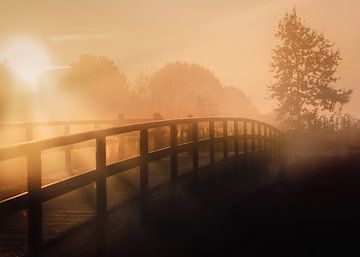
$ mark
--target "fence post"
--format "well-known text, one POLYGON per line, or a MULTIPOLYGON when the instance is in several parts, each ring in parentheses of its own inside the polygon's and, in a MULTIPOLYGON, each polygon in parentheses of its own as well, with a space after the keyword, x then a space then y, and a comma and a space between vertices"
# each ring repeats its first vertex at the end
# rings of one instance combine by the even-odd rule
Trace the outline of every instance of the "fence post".
MULTIPOLYGON (((66 146, 65 149, 65 167, 66 171, 72 172, 71 150, 71 146, 66 146)), ((70 125, 66 124, 68 125, 64 125, 64 133, 65 135, 69 135, 70 133, 70 125)))
POLYGON ((227 121, 224 121, 223 124, 223 149, 224 147, 223 152, 223 158, 226 159, 228 158, 228 126, 227 121))
MULTIPOLYGON (((117 136, 118 141, 117 154, 117 159, 120 160, 124 159, 125 157, 125 150, 126 136, 127 135, 121 134, 117 136)), ((116 120, 114 125, 116 126, 120 126, 120 125, 124 124, 125 120, 125 118, 124 114, 118 114, 117 120, 116 120)))
POLYGON ((258 149, 261 153, 262 156, 263 146, 263 126, 262 124, 258 124, 258 149))
POLYGON ((255 132, 255 122, 251 122, 251 139, 252 137, 251 144, 251 151, 252 155, 254 155, 255 149, 255 135, 256 137, 255 132))
POLYGON ((96 167, 97 173, 96 190, 97 212, 98 216, 102 216, 106 213, 107 209, 107 199, 106 178, 106 169, 105 171, 106 165, 106 146, 105 137, 100 137, 96 139, 96 167))
POLYGON ((106 137, 102 136, 97 138, 96 139, 96 170, 97 174, 96 187, 96 200, 97 216, 96 231, 95 229, 96 237, 96 248, 98 254, 102 252, 106 249, 105 229, 107 217, 106 218, 107 206, 107 195, 106 172, 106 137))
POLYGON ((243 160, 244 162, 244 166, 248 166, 249 160, 248 151, 249 153, 248 138, 249 138, 248 131, 248 123, 247 121, 243 121, 244 131, 243 130, 244 135, 243 133, 244 143, 244 156, 243 160))
POLYGON ((27 179, 29 200, 28 217, 28 236, 29 250, 30 256, 41 256, 42 236, 42 212, 41 179, 41 150, 35 150, 28 154, 27 159, 27 166, 28 170, 27 179))
POLYGON ((141 158, 140 171, 140 192, 141 194, 145 194, 148 190, 149 185, 148 176, 148 130, 147 128, 143 128, 140 132, 140 154, 141 158))
POLYGON ((251 124, 251 165, 255 164, 256 154, 255 152, 256 148, 256 142, 257 136, 255 132, 255 125, 256 125, 254 121, 252 121, 251 124))
POLYGON ((25 133, 26 141, 30 141, 34 139, 33 130, 34 129, 33 125, 29 123, 30 124, 26 124, 25 129, 25 133))
POLYGON ((212 165, 215 161, 215 139, 214 141, 215 135, 215 129, 214 122, 212 119, 209 124, 209 131, 210 147, 210 162, 212 165))
POLYGON ((177 124, 172 124, 170 127, 170 138, 171 156, 171 179, 172 181, 176 180, 177 176, 177 136, 177 124))
POLYGON ((198 123, 197 121, 193 121, 192 126, 192 133, 193 139, 192 137, 193 145, 193 170, 195 174, 197 173, 199 165, 198 146, 198 123))
POLYGON ((238 120, 234 120, 233 123, 234 121, 234 153, 235 157, 238 157, 239 155, 239 127, 238 120))

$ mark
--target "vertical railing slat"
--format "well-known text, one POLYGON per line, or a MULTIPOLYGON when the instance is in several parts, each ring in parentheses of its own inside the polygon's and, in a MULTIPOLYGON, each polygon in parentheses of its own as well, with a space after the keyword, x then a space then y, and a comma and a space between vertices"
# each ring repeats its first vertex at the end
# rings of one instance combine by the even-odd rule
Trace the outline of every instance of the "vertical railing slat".
POLYGON ((210 147, 210 163, 214 163, 215 161, 215 142, 214 137, 215 139, 215 129, 214 122, 212 119, 209 123, 209 131, 210 147))
POLYGON ((235 156, 239 156, 239 127, 238 120, 234 120, 233 123, 234 121, 234 154, 235 156))
POLYGON ((229 122, 225 121, 223 123, 223 140, 224 138, 223 145, 223 158, 226 159, 228 158, 228 123, 229 122))
POLYGON ((149 186, 148 173, 148 130, 147 128, 143 128, 140 132, 140 154, 141 158, 140 173, 140 192, 141 194, 145 194, 148 190, 149 186))
MULTIPOLYGON (((66 171, 70 172, 72 171, 72 167, 71 152, 71 146, 66 146, 65 149, 65 165, 66 171)), ((66 124, 68 125, 64 125, 64 134, 66 135, 70 135, 71 131, 70 130, 70 125, 66 124)))
POLYGON ((105 171, 106 165, 106 142, 105 137, 100 137, 96 139, 96 167, 97 173, 96 190, 97 212, 98 215, 104 215, 107 209, 107 199, 106 178, 106 169, 105 171))
POLYGON ((34 128, 32 124, 26 124, 25 129, 25 133, 26 141, 30 141, 34 139, 34 128))
POLYGON ((172 181, 176 180, 177 176, 177 171, 178 173, 177 166, 177 162, 178 164, 177 157, 177 124, 172 124, 170 127, 170 140, 171 154, 170 159, 171 157, 171 168, 171 179, 172 181))
POLYGON ((255 122, 251 122, 251 139, 252 137, 251 144, 251 149, 252 155, 255 151, 255 137, 256 139, 255 130, 255 122))
POLYGON ((41 256, 42 236, 42 212, 41 179, 41 151, 37 150, 33 150, 27 157, 27 169, 28 167, 27 175, 27 179, 29 199, 28 218, 28 236, 29 250, 30 256, 41 256))
POLYGON ((193 121, 192 124, 192 133, 193 157, 193 171, 196 173, 199 167, 199 160, 198 137, 198 123, 197 121, 193 121))
POLYGON ((243 133, 245 134, 243 134, 244 140, 244 154, 246 155, 248 152, 248 147, 249 149, 248 144, 248 122, 246 121, 243 122, 244 129, 243 133))

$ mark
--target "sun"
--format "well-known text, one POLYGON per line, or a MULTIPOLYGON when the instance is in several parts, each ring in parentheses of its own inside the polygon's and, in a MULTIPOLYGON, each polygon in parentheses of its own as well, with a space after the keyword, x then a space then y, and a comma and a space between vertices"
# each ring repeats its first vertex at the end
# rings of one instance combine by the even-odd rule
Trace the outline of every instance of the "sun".
POLYGON ((5 62, 17 78, 24 81, 28 85, 32 87, 36 87, 40 77, 49 66, 48 57, 43 47, 38 43, 34 40, 28 39, 17 39, 8 42, 4 47, 2 53, 2 57, 5 62))

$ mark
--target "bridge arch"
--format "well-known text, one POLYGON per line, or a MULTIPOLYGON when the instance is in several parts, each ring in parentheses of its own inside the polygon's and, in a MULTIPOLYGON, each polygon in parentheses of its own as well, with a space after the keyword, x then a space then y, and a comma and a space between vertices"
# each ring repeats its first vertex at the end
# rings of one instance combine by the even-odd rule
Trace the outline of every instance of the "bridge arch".
POLYGON ((182 152, 189 152, 192 156, 192 171, 195 176, 199 168, 199 147, 209 145, 210 165, 216 162, 215 155, 215 144, 222 144, 223 160, 229 159, 229 142, 233 143, 235 159, 242 155, 246 156, 258 152, 266 153, 273 157, 280 154, 283 141, 283 134, 273 126, 256 120, 232 117, 207 117, 203 118, 194 118, 152 121, 119 126, 41 140, 35 140, 7 147, 0 148, 0 161, 26 155, 27 161, 27 192, 11 197, 0 202, 0 218, 8 216, 24 209, 28 210, 29 247, 31 252, 35 253, 39 251, 43 242, 42 235, 42 204, 49 200, 85 186, 91 183, 96 183, 96 209, 98 218, 104 216, 107 211, 107 178, 134 167, 140 167, 140 196, 146 194, 149 189, 149 163, 161 158, 170 157, 170 180, 175 182, 178 178, 178 154, 182 152), (96 169, 46 185, 42 185, 41 168, 41 153, 45 150, 84 142, 90 140, 96 140, 96 169), (107 138, 124 134, 136 131, 139 135, 139 152, 137 156, 108 163, 107 138), (169 145, 149 149, 149 131, 165 128, 169 131, 168 135, 169 145), (184 136, 181 132, 183 124, 188 126, 189 130, 184 136), (205 132, 201 128, 201 124, 206 124, 207 128, 205 132), (222 133, 217 133, 219 127, 222 133), (242 141, 242 149, 239 148, 242 141), (187 136, 187 140, 182 139, 187 136))

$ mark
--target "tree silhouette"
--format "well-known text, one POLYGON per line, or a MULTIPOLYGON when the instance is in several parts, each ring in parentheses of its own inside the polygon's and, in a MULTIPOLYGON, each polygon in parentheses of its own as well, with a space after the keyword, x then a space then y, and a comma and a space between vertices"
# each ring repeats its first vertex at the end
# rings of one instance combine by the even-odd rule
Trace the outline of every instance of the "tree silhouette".
POLYGON ((280 40, 281 44, 276 46, 272 53, 271 71, 274 73, 275 82, 270 85, 268 89, 270 96, 277 101, 276 111, 280 120, 286 123, 289 129, 296 131, 308 128, 311 124, 315 124, 325 112, 332 113, 337 109, 341 110, 343 104, 349 102, 352 90, 337 89, 332 86, 339 78, 335 73, 341 59, 339 50, 334 50, 334 44, 324 37, 323 33, 318 33, 305 25, 304 21, 297 15, 295 7, 291 13, 286 13, 285 17, 279 22, 278 30, 275 36, 280 40))
POLYGON ((79 97, 83 103, 87 102, 88 106, 94 111, 99 112, 107 111, 116 113, 120 112, 124 112, 132 98, 129 92, 127 82, 127 77, 112 60, 102 56, 82 55, 77 62, 70 65, 70 69, 61 80, 59 84, 61 89, 62 89, 79 101, 79 97))
POLYGON ((86 55, 82 55, 79 60, 75 63, 71 64, 69 71, 66 75, 61 82, 63 86, 68 88, 72 90, 80 90, 81 92, 93 90, 97 92, 99 91, 110 90, 110 92, 115 91, 127 90, 127 79, 125 74, 121 72, 116 64, 111 60, 105 57, 101 56, 86 55))
POLYGON ((176 62, 167 64, 152 76, 149 83, 149 87, 152 101, 156 109, 166 116, 184 116, 190 113, 197 116, 204 115, 213 115, 217 113, 215 98, 222 88, 221 84, 217 77, 209 70, 199 65, 180 62, 176 62), (199 112, 199 104, 204 103, 203 109, 199 112))

